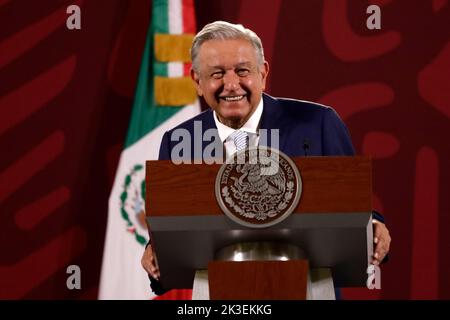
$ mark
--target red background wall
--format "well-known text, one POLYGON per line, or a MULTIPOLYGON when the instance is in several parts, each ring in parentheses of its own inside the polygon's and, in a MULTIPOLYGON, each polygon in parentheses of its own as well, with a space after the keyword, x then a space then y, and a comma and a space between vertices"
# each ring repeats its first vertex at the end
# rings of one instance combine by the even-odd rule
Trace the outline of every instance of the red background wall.
MULTIPOLYGON (((0 298, 95 299, 97 294, 107 213, 107 201, 127 128, 141 56, 150 16, 151 2, 146 0, 48 0, 44 1, 0 0, 0 298), (66 7, 72 4, 80 4, 82 16, 82 30, 70 31, 66 28, 66 7), (66 289, 66 266, 78 264, 82 271, 82 291, 66 289)), ((337 110, 349 127, 357 153, 373 156, 375 206, 384 213, 393 238, 390 262, 382 267, 382 290, 344 289, 344 298, 395 299, 424 298, 450 299, 450 232, 450 199, 446 196, 450 189, 449 150, 447 141, 450 136, 450 47, 449 36, 450 6, 447 0, 411 1, 283 0, 257 1, 220 0, 216 1, 196 0, 198 27, 217 19, 243 23, 261 36, 271 68, 268 93, 330 104, 337 110), (366 7, 372 3, 380 4, 382 11, 382 29, 373 31, 366 29, 366 7)))

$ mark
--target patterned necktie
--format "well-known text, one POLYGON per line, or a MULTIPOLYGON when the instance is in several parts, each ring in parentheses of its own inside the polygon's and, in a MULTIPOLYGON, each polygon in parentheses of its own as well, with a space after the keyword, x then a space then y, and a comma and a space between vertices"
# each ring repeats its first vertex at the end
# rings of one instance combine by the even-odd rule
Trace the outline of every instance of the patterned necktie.
POLYGON ((236 151, 240 151, 248 147, 248 136, 247 132, 240 130, 235 130, 229 137, 234 140, 233 141, 236 147, 236 151))

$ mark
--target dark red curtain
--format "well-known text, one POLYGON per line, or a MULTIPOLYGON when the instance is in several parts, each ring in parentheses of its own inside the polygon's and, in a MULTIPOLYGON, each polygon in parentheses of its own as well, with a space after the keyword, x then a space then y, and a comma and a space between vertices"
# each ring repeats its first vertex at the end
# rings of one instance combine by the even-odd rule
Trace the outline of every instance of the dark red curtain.
MULTIPOLYGON (((128 123, 151 7, 148 0, 20 1, 0 0, 0 298, 13 299, 24 298, 95 299, 97 295, 109 195, 128 123), (66 8, 73 3, 81 6, 82 30, 66 29, 66 8), (78 264, 82 271, 82 290, 67 290, 66 266, 78 264)), ((373 156, 375 206, 384 213, 393 238, 390 262, 382 267, 382 290, 343 289, 343 297, 369 299, 450 298, 450 235, 446 229, 450 224, 449 171, 450 154, 447 140, 450 135, 450 50, 449 34, 450 4, 444 0, 410 2, 406 1, 316 1, 276 0, 270 1, 196 0, 197 26, 219 19, 242 23, 257 32, 262 38, 271 68, 268 91, 272 95, 317 101, 333 106, 348 125, 357 153, 373 156), (381 6, 381 30, 368 30, 366 7, 373 3, 381 6)))

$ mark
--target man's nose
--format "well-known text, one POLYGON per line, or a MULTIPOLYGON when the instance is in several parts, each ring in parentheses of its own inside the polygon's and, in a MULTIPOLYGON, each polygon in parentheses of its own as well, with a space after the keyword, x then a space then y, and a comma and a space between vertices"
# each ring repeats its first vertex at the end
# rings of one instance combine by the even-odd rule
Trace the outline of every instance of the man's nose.
POLYGON ((227 91, 233 91, 238 89, 240 85, 239 86, 240 79, 239 81, 239 77, 236 73, 232 72, 229 72, 225 74, 223 79, 224 83, 224 86, 227 91))

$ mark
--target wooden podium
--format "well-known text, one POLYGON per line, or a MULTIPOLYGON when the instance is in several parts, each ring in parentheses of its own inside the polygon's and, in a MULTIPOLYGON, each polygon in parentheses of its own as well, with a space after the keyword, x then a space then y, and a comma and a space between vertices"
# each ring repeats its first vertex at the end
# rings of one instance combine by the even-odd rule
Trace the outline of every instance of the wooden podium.
POLYGON ((161 284, 165 289, 180 288, 192 288, 196 270, 208 269, 210 299, 306 299, 306 282, 309 268, 330 268, 335 286, 341 287, 361 287, 366 285, 367 275, 366 271, 373 253, 372 214, 372 193, 371 160, 366 157, 300 157, 292 159, 300 171, 303 187, 301 198, 298 206, 288 218, 271 227, 259 229, 248 228, 234 222, 222 212, 215 199, 215 179, 221 165, 193 164, 176 165, 169 161, 146 161, 146 211, 150 234, 161 272, 161 284), (216 261, 217 254, 221 249, 239 243, 253 243, 257 241, 294 245, 302 249, 307 258, 284 261, 216 261))

